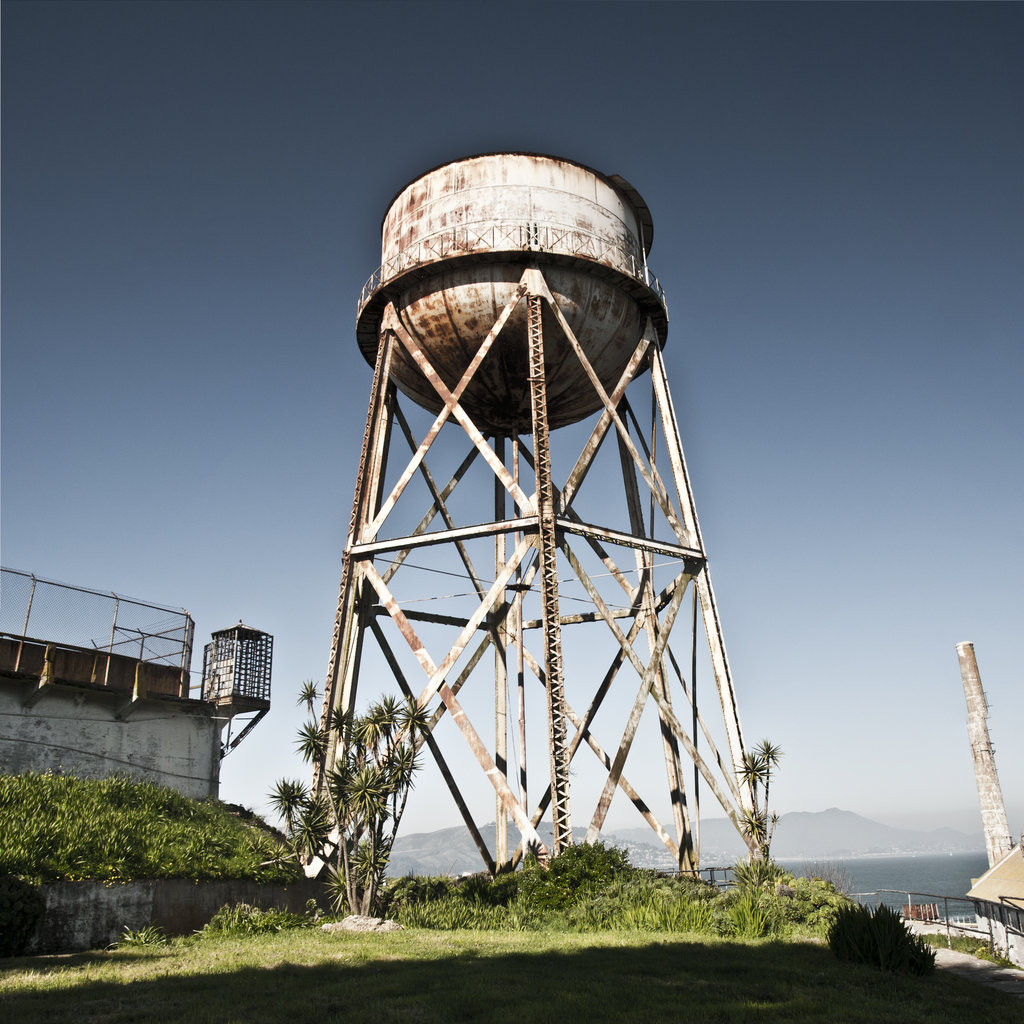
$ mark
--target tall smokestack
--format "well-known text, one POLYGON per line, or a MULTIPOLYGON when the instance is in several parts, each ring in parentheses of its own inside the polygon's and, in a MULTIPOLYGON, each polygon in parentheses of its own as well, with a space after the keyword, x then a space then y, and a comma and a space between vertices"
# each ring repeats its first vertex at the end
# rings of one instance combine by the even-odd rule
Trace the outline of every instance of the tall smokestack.
POLYGON ((987 725, 988 709, 972 642, 956 643, 968 712, 968 732, 971 746, 989 864, 991 868, 1010 853, 1013 846, 987 725))

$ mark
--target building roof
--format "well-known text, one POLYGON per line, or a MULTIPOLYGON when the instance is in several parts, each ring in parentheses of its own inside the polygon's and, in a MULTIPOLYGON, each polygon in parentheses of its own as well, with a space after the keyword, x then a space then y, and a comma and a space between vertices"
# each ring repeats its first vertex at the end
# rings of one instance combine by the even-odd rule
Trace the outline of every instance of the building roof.
POLYGON ((1009 900, 1018 906, 1024 905, 1024 848, 1019 843, 999 862, 988 870, 973 886, 967 895, 972 898, 996 903, 1009 900))

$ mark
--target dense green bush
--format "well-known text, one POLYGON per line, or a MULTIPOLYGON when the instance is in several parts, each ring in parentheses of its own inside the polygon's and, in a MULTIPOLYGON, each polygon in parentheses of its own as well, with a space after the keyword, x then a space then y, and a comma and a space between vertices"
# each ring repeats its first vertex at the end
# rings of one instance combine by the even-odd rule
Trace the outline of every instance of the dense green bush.
POLYGON ((516 892, 527 899, 531 906, 540 911, 563 911, 607 887, 615 881, 635 876, 637 870, 630 865, 625 851, 599 842, 573 844, 551 859, 546 869, 533 861, 520 872, 516 892))
POLYGON ((750 873, 741 872, 742 882, 724 891, 694 876, 663 876, 630 866, 624 851, 601 844, 577 844, 566 849, 543 869, 533 860, 520 870, 493 878, 482 874, 463 879, 407 877, 391 882, 385 892, 388 915, 406 926, 442 929, 467 928, 494 929, 548 928, 581 931, 638 929, 671 932, 697 931, 745 939, 797 933, 822 935, 840 908, 850 904, 830 883, 817 879, 797 879, 774 864, 750 873))
POLYGON ((883 905, 878 906, 873 912, 860 905, 853 904, 839 910, 827 932, 827 941, 834 954, 841 959, 873 966, 884 972, 905 972, 918 975, 931 974, 935 968, 935 953, 922 938, 913 934, 897 912, 883 905))
POLYGON ((263 909, 243 903, 232 905, 223 905, 213 916, 202 931, 203 935, 243 935, 248 936, 279 932, 285 929, 308 926, 312 922, 308 915, 295 914, 275 908, 263 909))
POLYGON ((388 916, 394 916, 404 908, 442 899, 452 894, 456 884, 454 880, 445 876, 405 876, 388 883, 382 896, 388 916))
POLYGON ((834 883, 818 878, 795 878, 775 889, 782 918, 788 923, 804 925, 813 931, 825 934, 841 909, 851 905, 850 900, 835 888, 834 883))
POLYGON ((642 874, 629 865, 625 851, 599 843, 571 845, 543 869, 533 858, 521 870, 499 874, 495 879, 483 874, 458 879, 405 877, 391 882, 386 888, 383 901, 388 915, 403 924, 414 927, 450 928, 507 928, 518 929, 546 924, 550 926, 565 925, 564 915, 579 903, 590 903, 618 880, 624 880, 642 874))
POLYGON ((24 952, 27 944, 43 914, 44 904, 37 887, 15 876, 8 874, 0 876, 0 957, 17 956, 24 952))
POLYGON ((85 779, 59 775, 29 773, 0 776, 0 871, 41 880, 64 879, 130 880, 136 878, 247 879, 266 882, 288 882, 302 877, 298 864, 282 862, 283 849, 268 829, 237 819, 220 802, 192 800, 171 789, 125 778, 85 779))

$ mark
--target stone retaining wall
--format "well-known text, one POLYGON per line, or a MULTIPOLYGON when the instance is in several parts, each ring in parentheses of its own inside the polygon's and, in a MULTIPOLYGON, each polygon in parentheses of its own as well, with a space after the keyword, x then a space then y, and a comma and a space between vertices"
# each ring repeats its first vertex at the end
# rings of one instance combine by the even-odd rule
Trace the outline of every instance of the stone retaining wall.
POLYGON ((73 952, 107 947, 121 938, 126 927, 134 931, 152 924, 172 935, 188 934, 201 928, 225 904, 247 903, 265 909, 274 907, 298 913, 303 912, 308 900, 315 899, 324 910, 328 905, 321 882, 302 879, 287 886, 243 881, 198 882, 171 879, 135 881, 123 884, 91 881, 68 881, 47 883, 39 887, 45 903, 44 915, 28 945, 28 954, 73 952))

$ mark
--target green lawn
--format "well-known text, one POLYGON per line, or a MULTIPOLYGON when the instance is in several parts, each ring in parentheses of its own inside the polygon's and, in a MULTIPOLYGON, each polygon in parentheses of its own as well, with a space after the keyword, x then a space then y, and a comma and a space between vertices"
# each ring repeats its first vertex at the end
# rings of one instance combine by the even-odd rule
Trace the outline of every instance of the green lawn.
POLYGON ((278 1021, 293 1024, 484 1021, 495 1024, 630 1022, 860 1022, 1021 1024, 1022 1001, 939 971, 931 977, 888 976, 871 969, 840 962, 822 945, 762 940, 746 942, 647 933, 473 932, 409 931, 378 935, 325 934, 319 931, 295 930, 252 938, 189 938, 164 946, 0 961, 0 1019, 27 1024, 67 1021, 184 1022, 191 1024, 278 1021))

